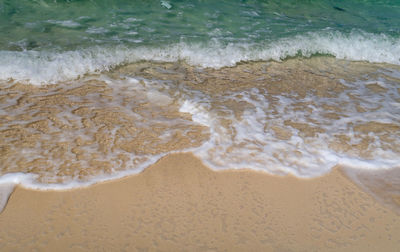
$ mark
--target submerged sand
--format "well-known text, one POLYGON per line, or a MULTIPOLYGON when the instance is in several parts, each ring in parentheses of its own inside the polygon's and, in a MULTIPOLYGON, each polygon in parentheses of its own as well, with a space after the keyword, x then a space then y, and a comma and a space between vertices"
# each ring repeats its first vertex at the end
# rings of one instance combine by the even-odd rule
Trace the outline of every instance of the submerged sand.
POLYGON ((210 170, 191 154, 174 154, 166 157, 139 174, 116 181, 97 184, 91 187, 65 191, 35 191, 17 187, 4 211, 0 215, 0 251, 196 251, 396 251, 400 246, 400 215, 381 205, 368 194, 361 190, 337 169, 325 176, 312 179, 298 179, 292 176, 278 177, 247 170, 217 172, 210 170))
POLYGON ((226 169, 249 168, 266 171, 273 174, 293 174, 299 177, 312 177, 327 173, 336 163, 366 169, 383 169, 398 166, 400 153, 400 123, 397 116, 400 97, 398 66, 360 62, 350 62, 327 57, 316 57, 309 59, 296 58, 282 62, 245 62, 233 67, 217 69, 204 69, 188 65, 183 62, 163 63, 145 61, 121 66, 108 72, 90 75, 65 83, 35 86, 12 82, 0 83, 0 175, 12 173, 23 173, 35 176, 34 181, 24 183, 48 185, 95 181, 118 174, 138 173, 161 157, 172 152, 182 152, 190 149, 213 169, 226 169))

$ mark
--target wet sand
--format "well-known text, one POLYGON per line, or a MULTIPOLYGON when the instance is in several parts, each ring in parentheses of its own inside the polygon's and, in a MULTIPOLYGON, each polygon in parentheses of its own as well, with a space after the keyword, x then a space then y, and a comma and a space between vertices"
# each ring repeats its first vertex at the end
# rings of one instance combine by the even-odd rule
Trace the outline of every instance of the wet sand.
POLYGON ((0 251, 193 251, 397 251, 400 246, 400 215, 381 205, 368 194, 360 189, 337 169, 322 177, 304 180, 290 176, 278 177, 247 170, 215 172, 207 168, 191 154, 174 154, 166 157, 139 174, 115 181, 102 183, 86 188, 64 191, 35 191, 17 187, 0 217, 0 251))

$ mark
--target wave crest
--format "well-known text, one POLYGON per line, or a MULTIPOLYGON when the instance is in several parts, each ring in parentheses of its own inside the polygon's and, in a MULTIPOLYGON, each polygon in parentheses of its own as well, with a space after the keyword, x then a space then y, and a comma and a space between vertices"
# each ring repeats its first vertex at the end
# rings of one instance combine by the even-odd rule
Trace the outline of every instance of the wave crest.
POLYGON ((278 61, 297 56, 309 57, 319 54, 330 55, 340 59, 344 59, 356 61, 367 61, 375 63, 387 63, 400 65, 400 39, 383 34, 373 34, 360 31, 354 31, 348 34, 330 30, 310 33, 281 39, 274 41, 267 41, 261 44, 235 43, 224 44, 217 40, 210 41, 206 43, 185 43, 185 42, 157 47, 148 47, 106 46, 102 47, 98 46, 71 51, 24 51, 20 52, 14 51, 0 51, 0 79, 17 81, 40 85, 60 82, 75 79, 84 75, 109 70, 119 65, 136 62, 144 60, 169 62, 183 60, 189 64, 204 67, 219 68, 227 66, 233 66, 239 62, 246 61, 274 60, 278 61))

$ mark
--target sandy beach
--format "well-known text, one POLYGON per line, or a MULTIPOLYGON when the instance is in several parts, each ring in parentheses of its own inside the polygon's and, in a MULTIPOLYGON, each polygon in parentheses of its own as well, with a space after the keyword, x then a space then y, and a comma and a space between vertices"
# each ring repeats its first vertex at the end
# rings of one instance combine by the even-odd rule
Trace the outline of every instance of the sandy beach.
POLYGON ((362 191, 337 169, 325 176, 312 179, 299 179, 291 176, 279 177, 247 170, 217 172, 210 170, 191 154, 175 154, 167 156, 140 174, 114 181, 97 184, 86 188, 64 191, 35 191, 17 187, 0 217, 0 251, 7 251, 277 251, 396 251, 400 246, 400 215, 381 205, 368 194, 362 191))
POLYGON ((0 98, 0 251, 273 251, 347 251, 400 252, 400 0, 380 1, 297 1, 292 0, 246 1, 161 0, 157 1, 96 0, 86 1, 24 0, 18 1, 0 0, 0 98))

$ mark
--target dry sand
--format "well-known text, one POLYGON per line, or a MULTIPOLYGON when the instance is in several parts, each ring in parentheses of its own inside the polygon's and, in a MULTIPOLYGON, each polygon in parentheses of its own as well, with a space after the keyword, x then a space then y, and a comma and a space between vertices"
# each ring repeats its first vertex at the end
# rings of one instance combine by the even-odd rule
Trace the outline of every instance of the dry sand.
POLYGON ((271 251, 397 251, 400 247, 400 216, 380 204, 356 186, 337 169, 325 176, 316 179, 302 180, 290 176, 280 177, 249 171, 233 171, 215 172, 207 168, 191 154, 175 154, 166 157, 140 174, 115 181, 99 184, 86 188, 60 192, 52 191, 35 191, 17 187, 6 208, 0 215, 0 251, 271 251))

